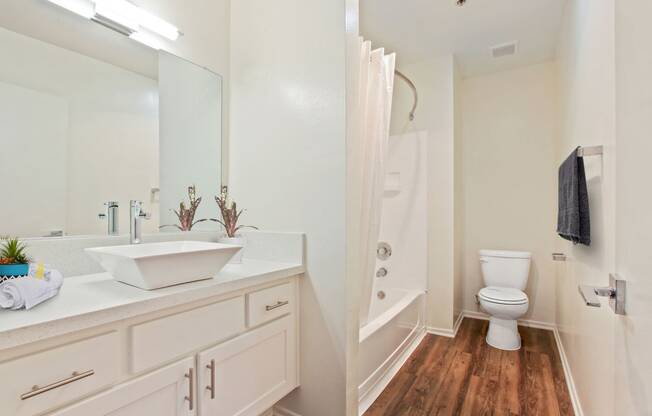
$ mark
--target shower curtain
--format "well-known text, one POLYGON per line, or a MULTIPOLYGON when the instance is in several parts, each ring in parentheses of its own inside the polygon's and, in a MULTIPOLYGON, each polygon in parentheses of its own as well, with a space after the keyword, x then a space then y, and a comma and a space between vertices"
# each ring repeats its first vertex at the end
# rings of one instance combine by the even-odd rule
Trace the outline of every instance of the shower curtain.
POLYGON ((357 155, 361 189, 357 206, 359 206, 360 248, 359 270, 361 274, 360 321, 361 326, 367 323, 372 296, 375 268, 376 249, 379 237, 387 155, 395 65, 395 54, 385 55, 384 49, 371 50, 371 43, 367 41, 361 43, 358 108, 359 127, 357 155))

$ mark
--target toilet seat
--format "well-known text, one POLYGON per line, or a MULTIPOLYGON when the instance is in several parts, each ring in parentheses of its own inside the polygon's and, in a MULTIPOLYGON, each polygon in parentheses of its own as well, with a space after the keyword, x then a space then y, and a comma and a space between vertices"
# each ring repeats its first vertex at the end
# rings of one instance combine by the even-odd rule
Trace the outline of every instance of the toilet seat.
POLYGON ((518 289, 493 286, 489 286, 480 290, 478 294, 479 298, 488 302, 496 304, 513 305, 520 305, 528 303, 528 297, 524 292, 518 289))

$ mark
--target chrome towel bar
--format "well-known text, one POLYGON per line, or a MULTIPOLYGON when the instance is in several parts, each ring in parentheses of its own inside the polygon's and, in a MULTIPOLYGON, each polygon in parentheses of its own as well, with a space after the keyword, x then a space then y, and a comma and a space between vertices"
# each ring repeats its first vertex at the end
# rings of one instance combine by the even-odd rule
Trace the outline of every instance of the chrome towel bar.
POLYGON ((593 146, 581 147, 577 149, 577 156, 580 157, 588 156, 601 155, 603 154, 603 146, 599 145, 601 146, 593 146))

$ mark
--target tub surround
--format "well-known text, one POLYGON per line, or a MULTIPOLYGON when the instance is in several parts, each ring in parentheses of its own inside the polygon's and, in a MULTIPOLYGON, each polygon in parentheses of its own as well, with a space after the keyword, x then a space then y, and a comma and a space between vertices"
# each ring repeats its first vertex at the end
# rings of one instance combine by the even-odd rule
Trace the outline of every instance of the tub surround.
POLYGON ((380 395, 420 343, 425 335, 425 292, 416 290, 391 289, 387 291, 386 304, 377 304, 371 311, 371 320, 360 329, 358 388, 359 397, 358 414, 362 415, 380 395))

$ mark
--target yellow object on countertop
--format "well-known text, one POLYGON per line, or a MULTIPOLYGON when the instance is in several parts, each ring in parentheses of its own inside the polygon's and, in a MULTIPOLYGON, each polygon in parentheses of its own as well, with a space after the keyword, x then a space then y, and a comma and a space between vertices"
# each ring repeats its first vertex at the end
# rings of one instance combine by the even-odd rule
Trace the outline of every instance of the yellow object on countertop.
POLYGON ((44 263, 37 263, 36 269, 33 277, 36 279, 42 280, 44 278, 45 274, 45 267, 44 263))

